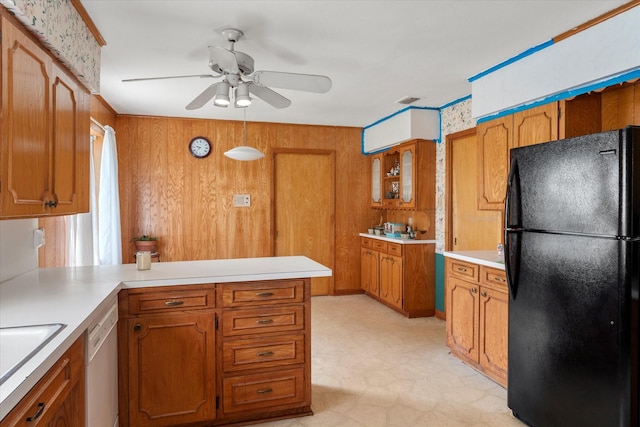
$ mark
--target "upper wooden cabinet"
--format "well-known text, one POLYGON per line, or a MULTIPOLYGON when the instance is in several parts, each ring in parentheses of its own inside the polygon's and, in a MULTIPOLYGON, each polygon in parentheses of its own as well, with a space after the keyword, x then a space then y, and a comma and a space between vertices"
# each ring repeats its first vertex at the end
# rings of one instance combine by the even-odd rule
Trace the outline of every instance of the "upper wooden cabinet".
POLYGON ((570 99, 550 103, 515 113, 511 115, 478 124, 477 129, 479 147, 478 154, 479 175, 478 180, 478 210, 503 210, 510 159, 509 149, 621 128, 634 124, 640 124, 640 82, 635 82, 608 88, 601 92, 584 94, 570 99))
POLYGON ((2 16, 2 108, 3 124, 1 133, 0 214, 1 218, 30 217, 85 212, 89 210, 89 155, 90 97, 87 91, 73 78, 36 42, 20 28, 2 16))
POLYGON ((413 140, 392 148, 382 153, 372 156, 371 165, 372 178, 371 187, 371 206, 375 208, 392 209, 435 209, 435 143, 427 140, 413 140))
POLYGON ((481 123, 477 126, 478 148, 478 210, 502 210, 506 191, 506 179, 509 168, 509 151, 513 144, 513 116, 508 116, 481 123))

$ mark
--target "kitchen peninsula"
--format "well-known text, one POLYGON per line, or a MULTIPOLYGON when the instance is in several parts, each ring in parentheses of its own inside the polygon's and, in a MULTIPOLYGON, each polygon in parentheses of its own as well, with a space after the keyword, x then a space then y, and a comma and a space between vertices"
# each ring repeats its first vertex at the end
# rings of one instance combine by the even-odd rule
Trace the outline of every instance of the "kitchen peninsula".
MULTIPOLYGON (((310 353, 310 278, 331 276, 332 270, 303 256, 153 263, 151 270, 138 271, 134 264, 111 266, 36 269, 0 284, 0 327, 61 323, 66 325, 55 337, 0 385, 0 420, 5 418, 72 345, 84 336, 86 329, 120 292, 120 313, 125 315, 118 325, 119 336, 124 330, 138 331, 138 324, 152 323, 161 318, 176 319, 182 315, 176 311, 196 313, 202 318, 210 319, 214 328, 207 337, 207 347, 212 343, 211 372, 217 381, 211 381, 213 411, 205 413, 212 425, 239 421, 245 417, 255 419, 311 414, 310 353), (240 344, 250 346, 286 345, 289 341, 297 345, 294 361, 269 360, 268 352, 263 356, 266 366, 260 366, 260 361, 244 366, 227 365, 227 344, 232 355, 240 344), (248 404, 238 398, 237 390, 250 388, 244 383, 260 381, 267 385, 261 391, 268 396, 261 402, 248 404), (295 397, 277 395, 282 384, 296 389, 295 397), (178 299, 186 293, 207 294, 204 300, 197 295, 192 299, 178 299), (276 378, 278 372, 284 372, 283 378, 276 378), (271 378, 276 384, 268 384, 271 378), (215 405, 221 400, 218 410, 215 405)), ((120 398, 120 425, 133 425, 135 408, 124 407, 120 398)), ((119 357, 131 353, 131 336, 126 349, 122 349, 123 337, 119 337, 119 357)), ((184 421, 165 418, 163 425, 179 425, 184 421)), ((120 383, 128 383, 121 372, 120 383)), ((196 422, 194 414, 189 422, 196 422)))

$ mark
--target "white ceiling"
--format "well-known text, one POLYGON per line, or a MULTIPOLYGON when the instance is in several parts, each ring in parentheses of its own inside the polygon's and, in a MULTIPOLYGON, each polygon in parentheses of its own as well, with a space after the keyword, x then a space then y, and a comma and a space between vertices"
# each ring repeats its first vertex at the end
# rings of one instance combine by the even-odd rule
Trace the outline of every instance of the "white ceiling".
POLYGON ((618 6, 628 0, 552 0, 344 1, 335 0, 245 1, 218 1, 82 0, 83 5, 108 44, 102 48, 101 94, 119 114, 242 120, 242 109, 214 107, 211 101, 200 110, 188 111, 183 108, 215 80, 199 78, 122 83, 121 79, 177 75, 210 74, 207 45, 228 46, 214 30, 231 26, 246 33, 234 48, 255 58, 255 69, 326 75, 333 80, 333 88, 325 95, 280 89, 275 90, 293 102, 287 109, 276 109, 258 99, 247 110, 247 121, 333 125, 364 127, 405 107, 395 102, 406 96, 419 97, 414 106, 438 107, 471 94, 468 78, 618 6))

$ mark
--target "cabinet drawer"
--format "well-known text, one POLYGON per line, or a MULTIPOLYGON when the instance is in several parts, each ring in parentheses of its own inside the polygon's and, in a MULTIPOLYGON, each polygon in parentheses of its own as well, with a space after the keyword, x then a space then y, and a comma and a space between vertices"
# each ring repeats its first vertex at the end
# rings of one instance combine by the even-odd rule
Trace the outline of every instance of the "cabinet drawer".
POLYGON ((402 256, 402 245, 397 243, 388 243, 388 246, 387 253, 393 255, 398 256, 402 256))
POLYGON ((295 330, 300 330, 304 328, 304 307, 300 306, 287 306, 249 310, 239 310, 227 311, 223 313, 223 319, 222 330, 224 336, 233 336, 249 334, 272 332, 279 332, 295 330))
POLYGON ((243 370, 276 367, 303 363, 305 354, 304 335, 300 334, 292 335, 246 340, 234 340, 223 342, 223 366, 224 372, 231 372, 243 370))
POLYGON ((471 263, 450 258, 449 259, 447 272, 458 277, 468 280, 477 281, 479 280, 479 265, 471 263))
POLYGON ((499 288, 506 288, 507 284, 506 279, 506 275, 505 271, 500 270, 482 266, 480 270, 481 273, 480 276, 481 283, 487 285, 492 285, 499 288))
POLYGON ((130 314, 139 314, 175 311, 211 308, 215 307, 215 290, 212 288, 204 288, 201 290, 177 290, 155 291, 129 295, 129 310, 130 314))
POLYGON ((225 284, 222 288, 222 307, 235 307, 255 305, 268 305, 290 303, 301 303, 304 299, 304 280, 293 280, 291 281, 257 282, 252 284, 225 284))
POLYGON ((294 369, 271 373, 241 376, 223 379, 223 412, 228 413, 247 411, 268 407, 273 407, 298 403, 305 401, 304 384, 304 369, 294 369))
POLYGON ((84 381, 84 339, 80 337, 18 404, 2 421, 1 426, 23 427, 38 425, 45 425, 54 416, 78 381, 84 381))
POLYGON ((388 245, 386 241, 378 240, 372 240, 372 249, 374 249, 380 251, 387 252, 387 249, 388 245))
POLYGON ((362 247, 371 248, 373 247, 373 239, 365 238, 361 238, 361 245, 362 247))

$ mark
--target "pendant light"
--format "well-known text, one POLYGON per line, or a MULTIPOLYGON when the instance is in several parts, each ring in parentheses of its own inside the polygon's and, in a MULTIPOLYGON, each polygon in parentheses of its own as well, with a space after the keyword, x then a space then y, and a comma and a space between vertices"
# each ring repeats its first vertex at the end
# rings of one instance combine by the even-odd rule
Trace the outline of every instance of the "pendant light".
POLYGON ((234 160, 244 161, 248 161, 257 160, 264 157, 264 153, 257 149, 246 145, 246 106, 243 112, 244 117, 243 124, 243 145, 235 147, 229 150, 224 153, 225 156, 234 160))

